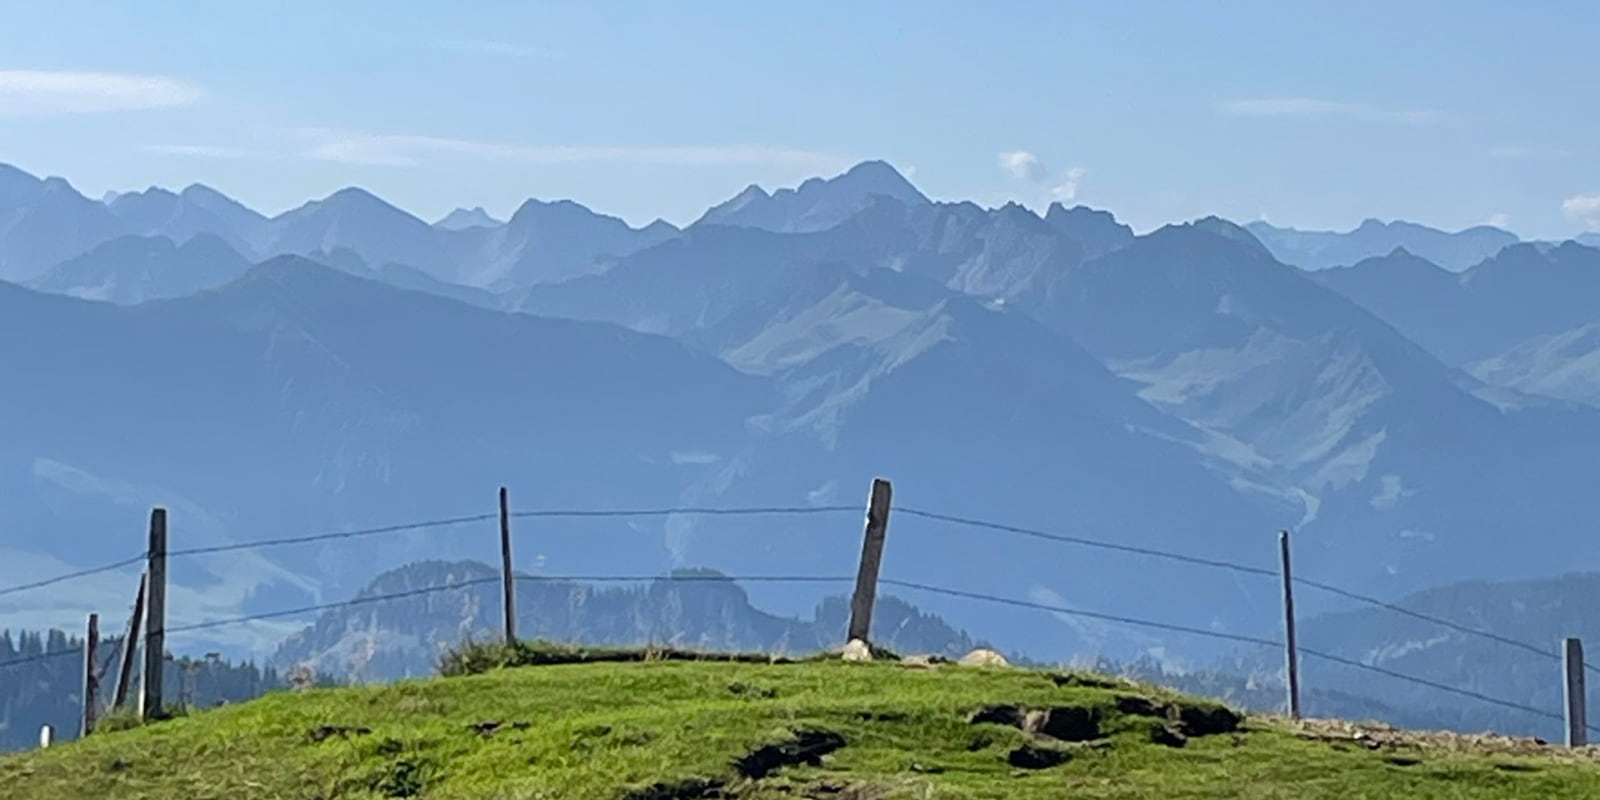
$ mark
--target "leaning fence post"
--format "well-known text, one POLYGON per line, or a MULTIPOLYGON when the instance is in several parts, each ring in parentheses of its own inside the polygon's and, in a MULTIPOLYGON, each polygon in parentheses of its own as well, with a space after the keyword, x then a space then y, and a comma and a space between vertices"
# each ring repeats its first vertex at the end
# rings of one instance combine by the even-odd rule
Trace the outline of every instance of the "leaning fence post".
POLYGON ((94 729, 98 698, 99 677, 97 668, 99 637, 98 614, 91 612, 88 616, 86 635, 84 643, 84 679, 82 697, 81 738, 90 735, 94 729))
POLYGON ((1570 637, 1563 640, 1565 681, 1564 679, 1566 741, 1567 747, 1582 747, 1587 745, 1587 730, 1585 669, 1582 644, 1580 638, 1570 637))
POLYGON ((167 514, 164 508, 155 508, 151 512, 148 554, 144 666, 142 671, 139 710, 140 719, 148 719, 161 715, 165 648, 164 644, 167 546, 167 514))
POLYGON ((514 577, 513 572, 511 542, 510 519, 507 488, 503 486, 499 490, 499 513, 502 567, 503 601, 503 622, 504 639, 507 645, 515 643, 514 577))
POLYGON ((136 657, 146 597, 147 575, 141 575, 140 580, 126 634, 123 640, 119 672, 112 703, 112 709, 121 709, 126 703, 136 657))
POLYGON ((1280 531, 1279 537, 1285 621, 1285 636, 1288 706, 1290 717, 1298 721, 1301 717, 1300 686, 1296 637, 1296 626, 1293 599, 1293 585, 1290 556, 1289 535, 1288 531, 1280 531))
POLYGON ((854 594, 852 599, 847 641, 860 640, 870 644, 869 635, 879 571, 885 539, 891 502, 891 483, 887 480, 879 478, 873 482, 869 499, 862 552, 854 594))

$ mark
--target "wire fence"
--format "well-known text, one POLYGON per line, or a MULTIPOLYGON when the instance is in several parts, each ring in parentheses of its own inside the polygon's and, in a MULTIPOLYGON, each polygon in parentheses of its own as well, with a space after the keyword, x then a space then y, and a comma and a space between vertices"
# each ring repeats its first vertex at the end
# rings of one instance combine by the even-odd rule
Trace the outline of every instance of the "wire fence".
MULTIPOLYGON (((894 506, 893 513, 979 531, 1004 534, 1071 546, 1101 549, 1258 577, 1281 578, 1278 570, 1161 549, 1125 544, 909 507, 894 506)), ((922 593, 1264 647, 1285 648, 1279 640, 1050 604, 889 577, 878 577, 876 584, 922 593)), ((754 517, 862 513, 860 506, 683 507, 628 509, 536 509, 505 512, 507 519, 618 518, 685 516, 754 517)), ((169 550, 168 559, 431 530, 494 520, 500 515, 489 513, 449 517, 408 523, 169 550)), ((458 581, 385 594, 364 594, 347 600, 165 627, 165 634, 187 633, 470 589, 503 582, 500 576, 458 581)), ((590 583, 703 582, 818 584, 856 582, 859 576, 771 575, 517 575, 515 581, 590 583)), ((1531 643, 1414 610, 1325 582, 1293 577, 1295 584, 1557 661, 1564 656, 1531 643)), ((1298 646, 1296 652, 1323 661, 1547 719, 1563 720, 1562 714, 1386 668, 1376 664, 1298 646)), ((131 567, 146 560, 149 553, 140 553, 121 560, 20 585, 0 588, 0 596, 8 596, 131 567)), ((0 670, 83 654, 80 646, 0 661, 0 670)), ((1583 663, 1584 670, 1600 672, 1598 665, 1583 663)), ((1588 726, 1590 732, 1600 733, 1600 727, 1588 726)))

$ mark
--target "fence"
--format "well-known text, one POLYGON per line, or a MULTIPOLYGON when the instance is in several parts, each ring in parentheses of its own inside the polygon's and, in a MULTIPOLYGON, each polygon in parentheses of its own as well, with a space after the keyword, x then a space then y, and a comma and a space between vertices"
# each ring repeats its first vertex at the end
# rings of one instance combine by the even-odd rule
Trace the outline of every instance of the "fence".
MULTIPOLYGON (((496 583, 502 587, 502 634, 508 641, 516 639, 515 590, 521 581, 628 582, 653 581, 690 582, 853 583, 847 639, 870 641, 872 613, 878 587, 885 586, 928 594, 1284 650, 1288 711, 1296 719, 1301 715, 1299 658, 1308 657, 1564 723, 1567 745, 1585 746, 1589 733, 1600 729, 1587 723, 1585 700, 1585 674, 1600 668, 1584 661, 1581 643, 1575 638, 1564 639, 1560 652, 1407 608, 1333 585, 1292 575, 1288 533, 1279 532, 1280 568, 1275 570, 1175 552, 1063 534, 892 504, 890 482, 879 479, 871 485, 859 567, 855 576, 764 575, 725 576, 515 575, 512 568, 513 520, 537 518, 814 515, 861 512, 854 506, 757 507, 735 508, 691 507, 643 509, 568 509, 512 510, 505 488, 500 488, 498 512, 368 528, 173 550, 167 547, 167 513, 160 508, 152 510, 147 549, 138 555, 100 566, 0 589, 0 596, 8 596, 146 563, 122 651, 112 707, 125 704, 142 627, 144 660, 137 706, 141 716, 161 714, 165 636, 462 589, 496 583), (970 529, 1036 539, 1063 545, 1107 550, 1278 580, 1283 588, 1284 640, 1277 640, 1012 598, 879 575, 892 513, 970 529), (498 520, 501 575, 336 602, 168 627, 165 616, 167 562, 176 558, 417 531, 498 520), (1564 710, 1557 713, 1299 645, 1295 637, 1294 590, 1302 586, 1548 658, 1562 666, 1564 710)), ((1 662, 0 669, 82 654, 84 666, 82 734, 93 732, 103 666, 97 664, 98 615, 90 614, 84 645, 1 662)))

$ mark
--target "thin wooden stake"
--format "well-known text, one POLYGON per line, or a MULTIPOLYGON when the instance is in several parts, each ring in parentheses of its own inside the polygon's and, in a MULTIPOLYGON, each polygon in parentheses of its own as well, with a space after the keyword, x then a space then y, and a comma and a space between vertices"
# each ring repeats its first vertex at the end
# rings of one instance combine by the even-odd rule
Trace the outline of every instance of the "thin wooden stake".
POLYGON ((126 634, 123 640, 118 679, 114 692, 112 709, 120 709, 126 704, 136 657, 139 647, 139 640, 145 604, 147 576, 142 573, 126 634))
POLYGON ((1583 747, 1587 745, 1587 734, 1588 730, 1586 708, 1585 667, 1581 639, 1572 636, 1563 641, 1565 679, 1564 684, 1566 735, 1567 747, 1583 747))
POLYGON ((890 511, 892 491, 890 482, 880 478, 874 480, 869 498, 862 552, 855 589, 851 605, 851 616, 848 629, 847 641, 860 640, 870 644, 869 636, 878 579, 890 511))
POLYGON ((507 488, 503 486, 499 488, 499 512, 502 567, 504 639, 507 644, 515 643, 516 639, 515 628, 514 579, 512 561, 510 519, 507 488))
POLYGON ((1296 624, 1293 599, 1293 586, 1290 557, 1289 536, 1288 531, 1281 531, 1279 536, 1285 622, 1285 635, 1288 705, 1291 719, 1301 719, 1300 680, 1296 639, 1296 624))
POLYGON ((84 644, 84 681, 82 699, 82 716, 80 737, 86 737, 93 732, 97 707, 99 682, 98 667, 99 633, 98 614, 92 613, 88 615, 87 629, 84 644))
POLYGON ((151 513, 147 569, 148 579, 145 630, 145 649, 141 685, 139 711, 141 720, 159 717, 162 711, 163 690, 166 577, 167 545, 167 511, 157 507, 151 513))

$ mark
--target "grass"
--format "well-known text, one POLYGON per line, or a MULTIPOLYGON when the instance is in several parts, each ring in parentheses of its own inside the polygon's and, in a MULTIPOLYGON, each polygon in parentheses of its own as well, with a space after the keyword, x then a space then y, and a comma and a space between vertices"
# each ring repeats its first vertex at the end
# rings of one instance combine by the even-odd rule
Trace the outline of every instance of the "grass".
POLYGON ((958 667, 912 669, 892 663, 706 661, 615 658, 521 667, 387 686, 286 692, 30 753, 0 757, 0 800, 26 798, 342 800, 405 797, 486 800, 582 799, 691 800, 698 797, 879 799, 1234 798, 1473 800, 1480 798, 1600 798, 1600 763, 1568 755, 1497 755, 1423 748, 1401 751, 1305 738, 1273 720, 1247 719, 1239 731, 1190 736, 1182 747, 1152 741, 1173 727, 1124 699, 1134 695, 1190 708, 1195 719, 1232 719, 1213 704, 1187 700, 1152 688, 1061 680, 1043 672, 958 667), (1096 719, 1093 743, 1064 743, 1003 724, 1009 708, 990 713, 998 722, 969 723, 974 710, 1000 704, 1028 709, 1063 709, 1050 719, 1096 719), (1066 761, 1043 769, 1012 766, 1020 750, 1027 757, 1066 761))

